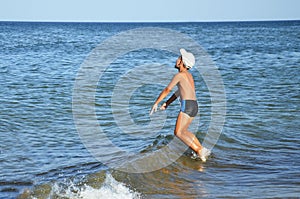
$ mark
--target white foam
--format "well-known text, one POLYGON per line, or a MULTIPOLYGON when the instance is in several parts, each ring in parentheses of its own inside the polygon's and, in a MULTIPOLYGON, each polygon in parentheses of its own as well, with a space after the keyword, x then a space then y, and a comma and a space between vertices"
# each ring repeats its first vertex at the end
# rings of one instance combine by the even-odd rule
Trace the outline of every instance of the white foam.
POLYGON ((80 198, 87 199, 97 199, 101 198, 110 199, 135 199, 140 198, 140 194, 135 192, 131 190, 122 183, 118 182, 109 174, 106 174, 106 179, 103 185, 100 189, 95 189, 89 186, 85 186, 84 191, 83 189, 80 193, 80 198))
POLYGON ((78 199, 97 199, 101 198, 110 199, 137 199, 141 198, 141 194, 130 189, 124 184, 120 182, 118 182, 110 175, 112 174, 106 174, 106 178, 102 186, 98 189, 96 189, 90 186, 86 185, 79 187, 71 183, 66 186, 65 184, 64 186, 57 184, 57 183, 53 185, 52 190, 49 197, 50 198, 55 195, 63 198, 78 199))

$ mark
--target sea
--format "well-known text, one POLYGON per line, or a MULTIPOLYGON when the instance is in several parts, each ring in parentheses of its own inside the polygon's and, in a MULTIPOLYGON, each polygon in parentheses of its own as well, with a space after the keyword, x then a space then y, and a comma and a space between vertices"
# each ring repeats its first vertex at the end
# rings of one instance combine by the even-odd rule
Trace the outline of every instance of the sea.
POLYGON ((0 199, 48 198, 80 199, 183 198, 300 198, 300 21, 262 21, 254 22, 138 23, 0 22, 0 199), (180 107, 178 99, 164 111, 159 110, 150 117, 149 112, 157 97, 177 72, 174 66, 181 47, 195 54, 196 66, 188 71, 194 76, 199 112, 189 128, 203 144, 207 139, 212 153, 205 162, 191 158, 192 151, 173 134, 180 107))

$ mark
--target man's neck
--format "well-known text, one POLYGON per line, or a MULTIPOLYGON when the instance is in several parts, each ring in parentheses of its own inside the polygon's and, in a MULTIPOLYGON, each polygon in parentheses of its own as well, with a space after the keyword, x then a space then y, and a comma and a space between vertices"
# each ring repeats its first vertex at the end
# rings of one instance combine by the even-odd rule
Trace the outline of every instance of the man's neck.
POLYGON ((183 73, 184 72, 188 72, 188 70, 184 67, 180 69, 179 72, 183 73))

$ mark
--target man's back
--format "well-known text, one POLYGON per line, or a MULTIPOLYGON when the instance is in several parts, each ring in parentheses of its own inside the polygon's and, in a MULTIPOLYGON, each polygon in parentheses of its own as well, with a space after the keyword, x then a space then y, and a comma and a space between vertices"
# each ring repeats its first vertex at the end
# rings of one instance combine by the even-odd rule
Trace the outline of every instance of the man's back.
POLYGON ((183 100, 196 100, 195 89, 193 77, 189 72, 179 72, 179 73, 175 75, 173 79, 169 85, 172 86, 172 84, 177 83, 178 90, 180 98, 183 100))

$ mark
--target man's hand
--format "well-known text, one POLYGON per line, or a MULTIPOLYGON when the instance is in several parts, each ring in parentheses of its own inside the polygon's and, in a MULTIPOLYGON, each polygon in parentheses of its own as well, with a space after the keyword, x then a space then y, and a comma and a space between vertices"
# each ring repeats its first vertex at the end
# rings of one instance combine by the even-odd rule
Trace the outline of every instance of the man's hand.
POLYGON ((160 108, 160 110, 166 110, 167 108, 167 104, 165 102, 160 108))
POLYGON ((154 104, 150 112, 150 116, 151 115, 155 112, 157 111, 158 105, 156 104, 154 104))

